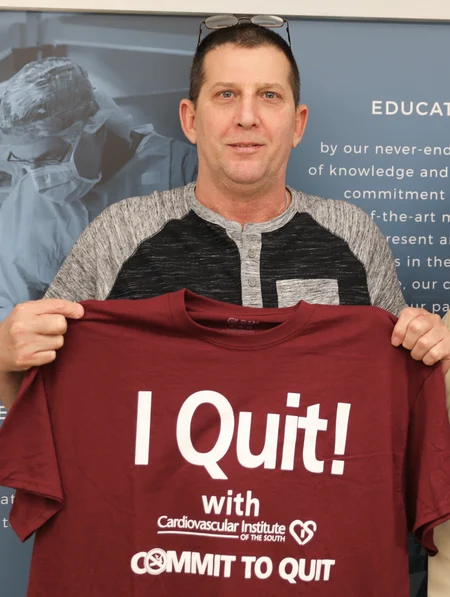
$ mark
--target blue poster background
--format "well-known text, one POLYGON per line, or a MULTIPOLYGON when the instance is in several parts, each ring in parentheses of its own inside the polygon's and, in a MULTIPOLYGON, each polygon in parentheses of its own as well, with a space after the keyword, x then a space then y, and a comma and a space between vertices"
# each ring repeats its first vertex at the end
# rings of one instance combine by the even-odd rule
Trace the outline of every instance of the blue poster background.
MULTIPOLYGON (((397 261, 402 288, 407 302, 443 315, 450 304, 450 228, 449 224, 450 84, 448 61, 448 43, 450 28, 448 24, 291 20, 292 47, 301 71, 302 99, 310 108, 310 118, 304 140, 292 154, 288 170, 288 184, 310 193, 336 199, 346 198, 366 211, 387 235, 397 261), (406 191, 417 192, 418 196, 406 195, 406 191)), ((45 55, 66 55, 84 67, 94 85, 115 100, 131 117, 135 126, 151 123, 159 134, 183 141, 177 113, 178 102, 187 92, 189 67, 196 41, 199 18, 133 15, 102 15, 2 12, 0 20, 0 97, 7 80, 29 61, 45 55)), ((5 597, 25 597, 32 542, 21 545, 7 524, 12 491, 0 487, 0 594, 5 597)), ((17 181, 16 173, 8 169, 5 147, 0 144, 0 211, 17 181)), ((424 578, 422 556, 412 577, 411 595, 417 595, 424 578)), ((0 424, 6 414, 0 409, 0 424)))

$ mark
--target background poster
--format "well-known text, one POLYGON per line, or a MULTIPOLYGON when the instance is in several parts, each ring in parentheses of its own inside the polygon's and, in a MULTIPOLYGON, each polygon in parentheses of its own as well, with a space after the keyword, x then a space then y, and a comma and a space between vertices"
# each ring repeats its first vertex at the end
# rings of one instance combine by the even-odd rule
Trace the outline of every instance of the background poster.
MULTIPOLYGON (((298 149, 293 152, 288 171, 289 185, 325 197, 348 200, 364 209, 387 235, 397 261, 402 288, 407 302, 443 315, 450 306, 450 252, 449 163, 450 81, 445 57, 450 24, 421 23, 357 22, 291 19, 291 39, 302 77, 302 99, 310 108, 310 118, 305 137, 298 149)), ((84 70, 105 112, 116 105, 127 117, 120 125, 128 124, 141 135, 138 146, 146 150, 132 154, 112 176, 118 175, 120 184, 114 182, 115 196, 95 185, 80 197, 71 195, 44 197, 34 192, 28 172, 2 135, 0 139, 0 318, 5 317, 14 303, 43 295, 46 282, 80 231, 109 202, 135 194, 146 194, 156 185, 174 186, 175 181, 195 179, 195 153, 182 136, 177 113, 179 99, 187 94, 189 68, 195 47, 200 17, 138 15, 2 12, 0 23, 0 99, 8 84, 8 80, 32 61, 52 56, 67 58, 84 70), (36 221, 49 228, 36 236, 36 221)), ((8 516, 13 497, 11 490, 0 488, 0 588, 4 597, 25 597, 32 542, 21 545, 8 525, 8 516)), ((417 596, 424 578, 424 557, 412 558, 412 595, 417 596)), ((18 102, 31 101, 44 92, 19 94, 18 102)), ((114 132, 121 130, 116 117, 114 132)), ((0 409, 0 425, 6 413, 0 409)))

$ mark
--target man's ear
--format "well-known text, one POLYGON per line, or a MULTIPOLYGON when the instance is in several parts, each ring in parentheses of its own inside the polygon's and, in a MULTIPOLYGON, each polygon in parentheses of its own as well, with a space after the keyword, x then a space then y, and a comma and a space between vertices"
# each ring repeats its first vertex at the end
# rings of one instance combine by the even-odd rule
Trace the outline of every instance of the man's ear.
POLYGON ((292 145, 294 149, 300 142, 303 136, 306 126, 308 118, 308 107, 304 104, 300 104, 296 109, 296 118, 295 127, 292 145))
POLYGON ((191 100, 187 99, 182 99, 180 103, 179 110, 179 116, 182 129, 184 133, 187 138, 191 143, 196 144, 197 137, 196 133, 196 129, 195 108, 194 104, 191 100))

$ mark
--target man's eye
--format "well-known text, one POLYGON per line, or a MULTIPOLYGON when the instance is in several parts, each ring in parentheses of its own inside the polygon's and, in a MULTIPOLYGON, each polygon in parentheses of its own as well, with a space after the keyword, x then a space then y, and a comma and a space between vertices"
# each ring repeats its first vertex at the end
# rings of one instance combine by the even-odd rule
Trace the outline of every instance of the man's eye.
POLYGON ((274 99, 278 96, 277 95, 275 92, 269 91, 265 91, 267 92, 264 92, 265 97, 269 99, 274 99))
POLYGON ((223 91, 218 94, 227 99, 231 97, 232 97, 232 92, 230 91, 223 91))

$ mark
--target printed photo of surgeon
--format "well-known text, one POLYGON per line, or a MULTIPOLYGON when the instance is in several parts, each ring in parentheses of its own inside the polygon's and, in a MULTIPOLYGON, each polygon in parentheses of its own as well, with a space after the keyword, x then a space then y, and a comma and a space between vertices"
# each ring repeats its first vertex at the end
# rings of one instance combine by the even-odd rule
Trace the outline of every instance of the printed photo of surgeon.
POLYGON ((8 197, 12 190, 18 183, 20 178, 24 176, 26 172, 19 164, 15 164, 8 162, 0 157, 0 208, 5 199, 8 197))
POLYGON ((183 186, 197 177, 197 155, 194 146, 158 134, 150 124, 133 128, 132 117, 103 92, 94 88, 85 69, 68 57, 47 57, 27 64, 3 86, 0 107, 0 191, 9 190, 1 197, 0 226, 0 320, 4 319, 17 303, 41 298, 76 240, 89 223, 105 208, 126 197, 148 195, 154 191, 183 186))
MULTIPOLYGON (((19 163, 8 162, 7 157, 6 147, 0 143, 0 209, 2 204, 11 192, 13 187, 18 183, 20 179, 26 172, 24 168, 19 163)), ((2 101, 3 92, 6 82, 0 83, 0 106, 2 101)))

